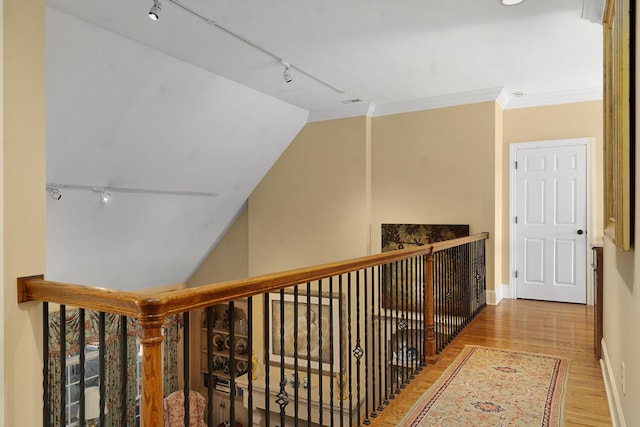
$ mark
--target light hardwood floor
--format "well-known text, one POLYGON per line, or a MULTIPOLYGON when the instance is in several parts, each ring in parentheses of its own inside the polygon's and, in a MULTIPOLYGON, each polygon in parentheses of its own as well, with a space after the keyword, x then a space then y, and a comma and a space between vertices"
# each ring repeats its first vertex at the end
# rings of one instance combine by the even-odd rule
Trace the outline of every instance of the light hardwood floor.
POLYGON ((410 383, 404 391, 376 418, 371 420, 373 426, 396 426, 406 412, 440 375, 467 344, 549 354, 570 358, 571 362, 565 404, 565 426, 611 426, 609 410, 599 361, 595 355, 593 347, 593 307, 580 305, 522 300, 502 300, 498 306, 487 306, 474 320, 444 351, 436 364, 430 366, 410 383))

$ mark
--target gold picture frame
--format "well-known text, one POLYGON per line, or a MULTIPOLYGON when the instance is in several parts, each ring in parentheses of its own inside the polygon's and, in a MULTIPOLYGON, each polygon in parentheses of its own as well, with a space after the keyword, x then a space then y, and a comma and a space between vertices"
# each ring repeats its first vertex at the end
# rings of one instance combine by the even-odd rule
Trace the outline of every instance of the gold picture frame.
POLYGON ((604 50, 604 198, 605 233, 621 250, 629 251, 633 243, 633 163, 632 155, 635 142, 634 120, 635 108, 635 68, 634 53, 635 31, 631 5, 632 0, 608 0, 603 21, 604 50))
POLYGON ((297 301, 293 293, 285 292, 281 297, 281 293, 269 293, 269 302, 268 330, 270 334, 269 363, 275 365, 279 365, 280 361, 284 360, 285 367, 292 368, 295 362, 295 353, 297 353, 299 369, 306 370, 308 365, 313 372, 339 372, 342 355, 339 355, 341 330, 344 326, 340 318, 340 306, 342 299, 338 294, 330 295, 313 293, 309 295, 299 295, 297 301), (307 323, 307 308, 311 317, 310 328, 310 338, 311 352, 308 358, 306 349, 307 323), (298 322, 294 322, 295 305, 297 305, 298 322), (294 338, 298 345, 297 351, 293 348, 294 338), (331 356, 331 347, 334 351, 334 357, 331 356), (280 319, 283 313, 285 322, 280 319), (283 334, 281 339, 281 325, 283 334))

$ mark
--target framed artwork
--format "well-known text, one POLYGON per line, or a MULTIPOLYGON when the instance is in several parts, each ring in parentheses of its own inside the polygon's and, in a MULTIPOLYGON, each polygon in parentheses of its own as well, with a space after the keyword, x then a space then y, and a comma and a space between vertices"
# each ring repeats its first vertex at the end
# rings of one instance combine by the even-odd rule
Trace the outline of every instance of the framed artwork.
POLYGON ((633 244, 634 214, 633 197, 634 191, 633 170, 635 139, 635 128, 633 120, 635 113, 635 67, 634 44, 636 28, 633 17, 635 1, 629 0, 608 0, 603 23, 604 31, 604 174, 605 234, 610 237, 617 247, 625 251, 630 250, 633 244))
MULTIPOLYGON (((273 364, 280 364, 282 355, 286 367, 293 367, 297 344, 298 367, 306 370, 309 362, 313 371, 331 372, 331 343, 333 343, 334 354, 338 352, 340 347, 340 327, 339 308, 340 300, 339 296, 298 295, 296 314, 295 309, 296 302, 293 294, 285 293, 282 299, 280 293, 269 293, 269 302, 268 329, 270 336, 269 362, 273 364), (297 313, 297 329, 293 318, 297 313), (309 353, 307 349, 307 336, 309 336, 309 353), (333 331, 331 336, 331 323, 333 331), (283 333, 281 340, 281 329, 283 333)), ((339 372, 340 362, 339 357, 334 357, 333 364, 333 372, 339 372)))
MULTIPOLYGON (((422 297, 422 267, 404 263, 392 263, 382 266, 382 306, 386 309, 408 311, 418 311, 422 297)), ((381 224, 382 252, 404 249, 461 237, 469 236, 469 225, 412 224, 381 224)))

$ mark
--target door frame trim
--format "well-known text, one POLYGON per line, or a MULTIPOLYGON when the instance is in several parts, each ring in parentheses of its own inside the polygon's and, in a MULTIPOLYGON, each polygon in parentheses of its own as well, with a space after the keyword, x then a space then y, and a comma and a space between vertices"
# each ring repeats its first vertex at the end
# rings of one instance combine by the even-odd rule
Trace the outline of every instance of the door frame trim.
POLYGON ((516 202, 515 162, 517 151, 522 149, 541 148, 555 148, 582 145, 586 146, 586 170, 586 218, 587 240, 585 257, 586 263, 586 297, 587 305, 593 305, 593 275, 589 273, 590 261, 589 254, 594 243, 591 236, 595 236, 593 225, 594 206, 593 205, 594 183, 592 178, 594 169, 592 151, 594 146, 592 137, 580 137, 576 138, 509 143, 509 150, 509 234, 509 287, 513 299, 517 299, 517 288, 515 277, 516 263, 517 259, 515 222, 516 202))

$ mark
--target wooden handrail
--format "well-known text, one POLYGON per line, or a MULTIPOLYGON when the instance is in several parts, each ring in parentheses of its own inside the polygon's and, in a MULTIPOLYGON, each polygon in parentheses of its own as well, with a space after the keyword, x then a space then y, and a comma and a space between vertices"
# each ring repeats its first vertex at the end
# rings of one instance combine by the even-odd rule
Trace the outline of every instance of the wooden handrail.
POLYGON ((166 316, 189 311, 252 296, 256 296, 286 288, 297 284, 306 283, 344 274, 417 256, 426 255, 426 325, 425 345, 428 361, 436 360, 433 340, 433 297, 431 275, 431 262, 433 253, 454 247, 490 238, 488 232, 472 236, 460 238, 418 247, 363 257, 351 260, 292 270, 285 272, 258 276, 250 278, 155 294, 129 292, 43 280, 44 276, 18 277, 18 302, 43 301, 128 316, 137 317, 142 328, 141 343, 143 347, 141 419, 142 427, 152 427, 163 425, 162 401, 161 348, 162 339, 161 326, 166 316))
POLYGON ((350 260, 291 270, 285 272, 269 274, 243 279, 166 292, 161 294, 152 294, 113 290, 99 287, 85 286, 44 280, 43 276, 22 277, 18 279, 18 302, 45 301, 129 316, 136 316, 152 314, 167 316, 234 300, 276 291, 294 285, 314 281, 408 258, 414 256, 437 252, 453 247, 489 238, 489 233, 485 232, 477 235, 459 238, 417 247, 378 254, 350 260))

